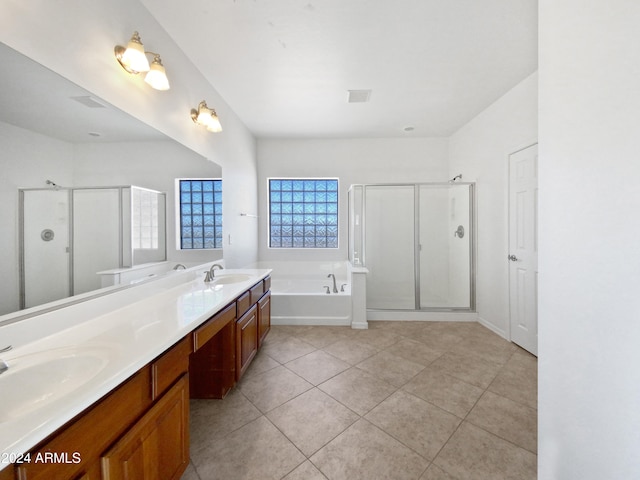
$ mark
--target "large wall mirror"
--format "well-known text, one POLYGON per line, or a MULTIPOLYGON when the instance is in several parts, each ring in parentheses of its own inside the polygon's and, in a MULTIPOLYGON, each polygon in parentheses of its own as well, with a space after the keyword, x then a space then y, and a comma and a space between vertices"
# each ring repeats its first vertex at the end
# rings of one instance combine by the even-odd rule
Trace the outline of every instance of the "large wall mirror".
MULTIPOLYGON (((0 79, 0 172, 0 274, 2 278, 0 293, 0 324, 20 318, 23 292, 24 272, 27 268, 45 293, 39 300, 23 306, 32 307, 40 302, 47 302, 81 293, 83 299, 106 293, 95 268, 85 266, 83 258, 105 258, 105 233, 107 218, 116 218, 123 203, 109 203, 109 197, 123 196, 117 188, 136 186, 148 191, 161 192, 158 215, 166 220, 164 228, 159 229, 160 237, 153 242, 169 263, 195 264, 222 258, 222 250, 180 251, 176 221, 175 181, 179 178, 222 178, 221 167, 164 135, 0 42, 0 64, 4 67, 0 79), (30 221, 21 214, 24 192, 36 192, 40 204, 31 204, 34 218, 46 213, 46 225, 24 225, 30 221), (28 231, 34 231, 36 245, 56 246, 57 250, 38 249, 39 254, 31 254, 32 249, 25 249, 24 234, 28 231), (52 297, 47 295, 46 288, 59 287, 63 278, 70 281, 74 288, 66 287, 52 297), (85 200, 84 207, 69 217, 69 202, 85 200), (73 256, 74 238, 78 244, 82 238, 82 255, 73 256), (88 226, 89 219, 104 218, 94 226, 88 226), (82 266, 86 267, 82 276, 78 272, 82 266)), ((124 258, 120 257, 100 266, 99 270, 118 269, 124 258)), ((153 202, 154 197, 145 193, 142 198, 153 202)))

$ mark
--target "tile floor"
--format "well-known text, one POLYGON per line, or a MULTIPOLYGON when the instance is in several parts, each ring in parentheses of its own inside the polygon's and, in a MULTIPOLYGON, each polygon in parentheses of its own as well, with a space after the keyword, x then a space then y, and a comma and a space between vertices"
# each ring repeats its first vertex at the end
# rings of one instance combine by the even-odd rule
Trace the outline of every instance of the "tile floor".
POLYGON ((223 480, 268 479, 301 480, 383 479, 400 480, 536 479, 537 454, 537 358, 475 323, 417 322, 370 322, 370 330, 353 330, 347 327, 274 326, 261 350, 236 388, 223 400, 191 400, 191 463, 181 480, 223 480))

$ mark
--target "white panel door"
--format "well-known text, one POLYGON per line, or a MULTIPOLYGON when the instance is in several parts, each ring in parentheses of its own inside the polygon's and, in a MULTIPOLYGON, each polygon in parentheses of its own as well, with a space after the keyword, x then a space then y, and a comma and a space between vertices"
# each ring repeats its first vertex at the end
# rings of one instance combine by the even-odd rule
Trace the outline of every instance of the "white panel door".
POLYGON ((537 228, 538 218, 538 190, 537 169, 538 149, 536 144, 509 155, 509 248, 508 259, 509 263, 510 305, 510 332, 511 340, 533 354, 537 356, 537 305, 538 249, 537 228))

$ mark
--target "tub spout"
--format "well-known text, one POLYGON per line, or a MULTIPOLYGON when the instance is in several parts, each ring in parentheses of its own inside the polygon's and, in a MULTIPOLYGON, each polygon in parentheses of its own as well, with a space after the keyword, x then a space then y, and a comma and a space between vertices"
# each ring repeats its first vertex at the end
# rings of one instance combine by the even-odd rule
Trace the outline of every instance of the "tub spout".
POLYGON ((332 288, 333 293, 338 293, 338 291, 336 283, 335 275, 331 273, 327 275, 327 278, 332 278, 333 282, 333 290, 332 288))

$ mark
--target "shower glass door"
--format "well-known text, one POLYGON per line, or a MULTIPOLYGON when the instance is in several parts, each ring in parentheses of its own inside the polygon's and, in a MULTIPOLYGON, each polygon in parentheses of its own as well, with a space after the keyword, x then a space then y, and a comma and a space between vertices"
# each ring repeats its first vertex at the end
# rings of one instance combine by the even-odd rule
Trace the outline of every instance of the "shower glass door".
POLYGON ((364 185, 364 262, 369 271, 367 278, 367 308, 383 310, 474 310, 473 256, 473 184, 434 183, 409 185, 364 185))
POLYGON ((366 266, 369 271, 367 278, 367 308, 378 309, 414 309, 416 300, 415 275, 415 223, 414 216, 415 190, 413 185, 389 186, 365 185, 365 236, 366 266))
POLYGON ((419 213, 418 217, 419 231, 418 249, 419 261, 419 309, 471 309, 471 256, 471 221, 470 185, 460 184, 419 185, 419 213))
POLYGON ((70 289, 70 227, 69 190, 26 190, 20 192, 22 204, 21 221, 22 248, 21 255, 22 282, 21 289, 21 308, 27 308, 67 297, 71 294, 70 289))

